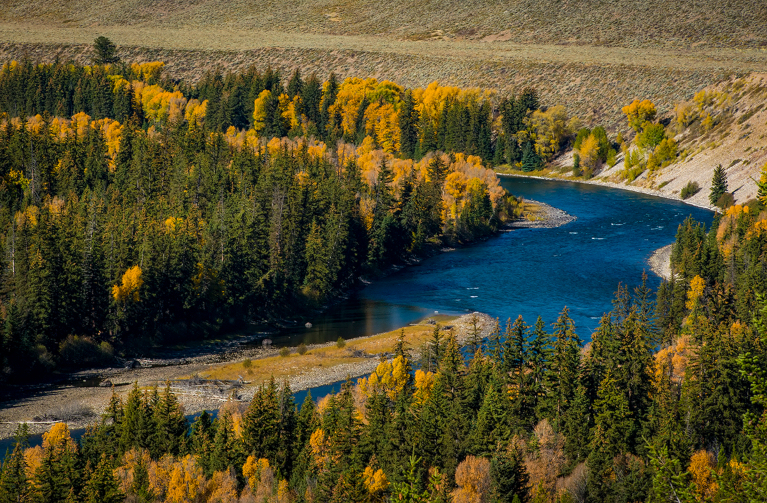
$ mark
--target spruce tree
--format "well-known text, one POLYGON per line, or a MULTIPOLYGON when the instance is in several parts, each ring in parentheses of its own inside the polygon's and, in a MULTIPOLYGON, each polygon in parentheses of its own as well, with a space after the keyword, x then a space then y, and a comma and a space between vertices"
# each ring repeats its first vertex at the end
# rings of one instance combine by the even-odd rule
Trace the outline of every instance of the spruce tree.
POLYGON ((490 466, 491 484, 491 493, 490 502, 495 503, 528 503, 531 498, 529 486, 530 480, 521 454, 517 448, 511 446, 509 449, 499 450, 492 457, 490 466))
POLYGON ((117 63, 121 60, 116 54, 116 46, 111 40, 104 36, 100 36, 95 39, 93 44, 94 54, 93 60, 96 65, 100 65, 117 63))
POLYGON ((166 385, 153 412, 154 418, 153 423, 154 427, 153 438, 154 449, 158 456, 164 454, 171 454, 175 456, 182 452, 185 442, 188 425, 182 409, 176 397, 172 392, 170 388, 170 383, 166 381, 166 385))
POLYGON ((84 503, 118 503, 123 501, 124 496, 120 491, 118 483, 113 472, 113 464, 112 459, 102 454, 102 458, 87 483, 84 490, 85 496, 84 503))
POLYGON ((576 394, 581 363, 580 358, 581 340, 575 332, 575 328, 572 320, 569 316, 569 310, 565 306, 554 326, 554 344, 550 367, 551 386, 548 390, 547 401, 547 407, 550 411, 556 428, 560 428, 567 411, 571 407, 576 394))
POLYGON ((727 176, 725 170, 720 163, 714 170, 709 198, 709 200, 712 205, 716 205, 719 203, 719 199, 728 191, 727 180, 727 176))

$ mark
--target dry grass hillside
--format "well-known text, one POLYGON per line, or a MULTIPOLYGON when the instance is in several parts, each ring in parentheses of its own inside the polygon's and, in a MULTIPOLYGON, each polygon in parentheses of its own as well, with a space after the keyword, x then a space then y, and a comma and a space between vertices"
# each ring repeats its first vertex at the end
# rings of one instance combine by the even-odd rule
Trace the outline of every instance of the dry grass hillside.
MULTIPOLYGON (((623 158, 619 157, 619 161, 613 168, 602 170, 592 181, 658 193, 667 197, 679 198, 683 187, 691 182, 696 183, 700 190, 685 201, 701 206, 709 206, 709 197, 713 172, 716 165, 722 165, 727 175, 729 192, 733 193, 735 202, 742 203, 755 198, 757 194, 756 180, 760 179, 760 170, 767 165, 767 74, 753 74, 743 78, 733 78, 705 88, 691 100, 678 103, 670 117, 665 117, 669 122, 668 131, 675 134, 679 155, 675 162, 654 172, 646 171, 631 182, 626 182, 623 158)), ((557 161, 562 170, 568 170, 572 163, 572 155, 568 154, 557 161)), ((558 176, 570 177, 569 172, 565 171, 558 176)))
POLYGON ((767 47, 767 3, 760 0, 699 0, 693 1, 615 0, 608 2, 601 0, 395 0, 384 2, 373 0, 295 0, 289 1, 215 0, 114 0, 99 3, 89 0, 4 0, 0 22, 19 22, 74 27, 126 25, 137 27, 206 28, 348 35, 383 35, 403 39, 489 39, 542 44, 580 44, 643 47, 707 45, 717 47, 767 47))

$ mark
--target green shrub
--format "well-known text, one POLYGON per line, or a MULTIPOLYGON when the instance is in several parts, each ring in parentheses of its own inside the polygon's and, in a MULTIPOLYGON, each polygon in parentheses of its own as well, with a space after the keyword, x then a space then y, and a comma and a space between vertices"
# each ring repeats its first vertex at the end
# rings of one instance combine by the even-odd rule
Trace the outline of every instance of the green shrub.
POLYGON ((725 193, 716 201, 716 206, 724 210, 728 208, 734 204, 734 197, 732 193, 725 193))
POLYGON ((252 361, 251 359, 247 359, 242 362, 242 366, 246 369, 250 368, 252 365, 252 361))
POLYGON ((308 349, 306 345, 307 344, 302 343, 298 345, 297 350, 298 354, 303 355, 304 355, 307 353, 308 349))
POLYGON ((611 168, 615 166, 617 163, 617 153, 614 149, 610 148, 608 151, 606 161, 607 165, 611 168))
POLYGON ((695 194, 700 191, 700 186, 696 183, 698 182, 690 181, 681 189, 680 195, 683 200, 687 199, 695 194))
POLYGON ((624 171, 624 176, 628 182, 632 182, 638 177, 645 171, 645 166, 640 165, 624 171))
POLYGON ((345 340, 341 337, 339 337, 336 342, 336 346, 340 349, 344 348, 346 345, 346 344, 345 340))
POLYGON ((97 343, 89 337, 83 337, 75 335, 70 335, 59 345, 59 354, 62 364, 69 367, 94 366, 106 365, 111 363, 113 359, 113 348, 108 342, 97 343))
POLYGON ((281 357, 289 357, 291 352, 289 348, 288 347, 285 347, 281 348, 279 353, 281 357))

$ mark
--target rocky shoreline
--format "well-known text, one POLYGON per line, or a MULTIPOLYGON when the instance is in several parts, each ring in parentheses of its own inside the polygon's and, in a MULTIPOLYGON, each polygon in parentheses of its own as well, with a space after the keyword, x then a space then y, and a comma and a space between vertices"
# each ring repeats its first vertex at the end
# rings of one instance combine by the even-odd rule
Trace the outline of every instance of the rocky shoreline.
POLYGON ((534 205, 537 210, 535 215, 530 216, 526 219, 515 220, 506 224, 505 228, 557 228, 573 221, 577 220, 577 217, 569 214, 564 211, 539 201, 527 199, 524 202, 534 205))
POLYGON ((648 263, 652 271, 658 276, 666 280, 670 280, 672 275, 671 268, 671 257, 673 246, 673 244, 670 244, 654 251, 648 260, 648 263))

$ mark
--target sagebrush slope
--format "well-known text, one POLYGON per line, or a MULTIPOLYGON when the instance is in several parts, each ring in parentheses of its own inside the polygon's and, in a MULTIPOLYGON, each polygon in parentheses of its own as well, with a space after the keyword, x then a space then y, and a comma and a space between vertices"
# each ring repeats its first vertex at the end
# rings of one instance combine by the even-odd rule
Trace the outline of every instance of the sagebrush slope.
POLYGON ((519 42, 639 46, 686 46, 703 44, 719 47, 767 46, 767 3, 753 0, 689 1, 616 0, 608 3, 598 0, 493 0, 486 1, 428 0, 394 0, 384 3, 373 0, 306 0, 289 2, 240 0, 153 0, 96 2, 84 0, 9 0, 0 14, 0 21, 53 23, 69 26, 124 25, 183 27, 216 26, 225 29, 273 30, 308 33, 384 35, 413 39, 440 38, 477 38, 490 37, 519 42))

